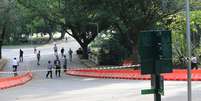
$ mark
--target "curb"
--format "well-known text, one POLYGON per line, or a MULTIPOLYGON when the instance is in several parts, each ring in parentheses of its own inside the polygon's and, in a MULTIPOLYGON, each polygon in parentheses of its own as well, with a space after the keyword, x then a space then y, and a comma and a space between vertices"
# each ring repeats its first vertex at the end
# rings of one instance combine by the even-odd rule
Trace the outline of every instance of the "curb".
MULTIPOLYGON (((96 78, 113 79, 119 79, 136 80, 150 80, 151 78, 151 76, 149 75, 141 75, 141 71, 139 70, 109 70, 105 70, 89 69, 71 69, 66 72, 66 75, 76 76, 85 77, 96 78)), ((173 81, 186 81, 187 79, 187 71, 185 70, 173 70, 173 72, 172 73, 168 73, 162 74, 160 75, 164 77, 164 80, 173 81)), ((192 70, 192 81, 201 81, 201 70, 192 70)))
POLYGON ((18 86, 22 85, 26 83, 32 79, 32 74, 33 73, 29 72, 28 73, 14 77, 0 78, 0 89, 5 89, 18 86))

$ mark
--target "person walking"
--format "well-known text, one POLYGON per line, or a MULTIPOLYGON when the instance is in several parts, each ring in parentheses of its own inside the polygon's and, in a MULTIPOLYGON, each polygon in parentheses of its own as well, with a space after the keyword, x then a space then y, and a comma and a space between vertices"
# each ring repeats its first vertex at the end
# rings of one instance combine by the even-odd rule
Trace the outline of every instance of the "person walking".
POLYGON ((198 69, 197 62, 197 58, 194 54, 191 59, 192 69, 195 69, 193 68, 198 69))
POLYGON ((20 62, 23 62, 23 53, 22 49, 20 49, 19 54, 20 54, 19 57, 20 62))
POLYGON ((37 65, 40 65, 40 51, 38 51, 37 56, 37 65))
POLYGON ((54 60, 55 69, 56 67, 55 74, 57 78, 59 76, 60 78, 61 74, 60 76, 61 72, 61 65, 60 67, 61 64, 58 56, 57 55, 55 62, 54 60))
POLYGON ((50 60, 48 62, 48 70, 46 76, 47 79, 50 74, 50 76, 51 80, 52 78, 52 71, 53 67, 50 60))
POLYGON ((61 55, 63 58, 64 54, 64 50, 65 52, 64 47, 62 47, 61 51, 61 55))
POLYGON ((65 73, 67 69, 67 60, 66 55, 64 55, 63 62, 63 67, 65 73))
POLYGON ((57 55, 58 55, 57 51, 58 49, 56 44, 55 43, 53 48, 54 50, 54 54, 57 55))
POLYGON ((17 59, 15 57, 12 62, 13 69, 14 75, 15 76, 17 76, 17 68, 19 64, 18 63, 17 59))
POLYGON ((68 52, 69 54, 69 61, 72 62, 72 58, 73 50, 72 52, 71 47, 68 52))
POLYGON ((34 48, 34 54, 38 53, 37 52, 37 50, 35 46, 34 48))

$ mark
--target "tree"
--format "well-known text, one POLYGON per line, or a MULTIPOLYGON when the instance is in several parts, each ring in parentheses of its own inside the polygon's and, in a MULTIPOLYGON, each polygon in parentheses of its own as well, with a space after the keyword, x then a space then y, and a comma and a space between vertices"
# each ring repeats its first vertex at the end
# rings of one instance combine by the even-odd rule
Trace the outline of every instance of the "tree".
MULTIPOLYGON (((96 11, 100 8, 96 7, 91 7, 88 2, 81 0, 73 1, 75 0, 70 0, 66 3, 63 3, 68 5, 65 5, 66 13, 64 13, 65 21, 64 25, 69 29, 70 29, 72 33, 70 33, 67 31, 68 34, 75 38, 80 45, 82 47, 83 51, 84 58, 88 58, 88 46, 94 39, 97 35, 99 30, 99 32, 100 32, 104 30, 107 30, 110 25, 110 23, 105 15, 98 12, 96 11), (98 32, 97 30, 98 28, 98 32)), ((66 0, 64 1, 66 2, 66 0)))
POLYGON ((0 3, 0 35, 0 59, 2 55, 1 52, 1 47, 2 45, 10 40, 18 40, 22 38, 22 36, 28 36, 29 34, 29 30, 27 26, 28 22, 30 22, 31 17, 27 15, 26 14, 24 9, 19 6, 15 0, 1 0, 0 3))
POLYGON ((105 16, 100 16, 100 14, 96 12, 97 8, 92 10, 91 5, 88 5, 88 2, 81 0, 53 0, 55 1, 48 0, 44 1, 34 0, 27 2, 25 1, 27 0, 18 0, 18 2, 28 9, 38 14, 38 16, 42 16, 43 17, 45 21, 50 22, 46 25, 50 25, 51 22, 53 26, 54 25, 59 26, 60 30, 59 30, 62 34, 61 38, 62 37, 67 33, 74 38, 79 43, 83 50, 83 54, 84 58, 88 58, 88 44, 92 41, 94 40, 98 33, 97 29, 99 29, 99 31, 106 30, 109 26, 110 24, 105 16), (98 26, 94 25, 95 22, 98 26))
POLYGON ((8 25, 9 18, 10 6, 11 2, 10 1, 2 0, 4 1, 0 1, 0 16, 1 14, 0 19, 0 60, 2 57, 2 51, 1 53, 2 49, 1 50, 3 43, 5 36, 8 25))
POLYGON ((111 26, 117 31, 121 33, 123 38, 122 45, 123 45, 130 50, 132 50, 135 59, 137 60, 137 56, 138 54, 137 49, 138 35, 140 31, 154 28, 152 27, 156 25, 154 24, 169 15, 174 14, 180 10, 180 5, 182 0, 140 0, 142 1, 136 0, 99 0, 101 1, 93 0, 37 0, 33 0, 29 1, 25 0, 18 0, 18 2, 28 9, 37 14, 37 15, 42 17, 49 22, 47 25, 54 25, 59 26, 60 30, 59 31, 63 33, 61 37, 65 35, 65 32, 74 37, 84 50, 84 55, 87 59, 87 47, 90 42, 93 41, 97 34, 97 31, 94 30, 94 26, 91 25, 91 23, 96 23, 99 27, 99 31, 106 30, 112 30, 111 26))
POLYGON ((32 19, 29 23, 30 28, 31 26, 32 32, 33 33, 37 33, 48 34, 49 36, 49 41, 53 39, 53 33, 57 31, 58 31, 58 24, 56 24, 53 22, 47 19, 53 18, 52 17, 51 12, 53 12, 53 9, 51 3, 55 3, 56 0, 55 1, 49 0, 33 0, 29 1, 25 0, 17 0, 18 4, 19 4, 25 8, 28 11, 23 13, 27 13, 31 14, 27 17, 29 18, 31 17, 32 19))
MULTIPOLYGON (((152 30, 156 23, 157 22, 164 18, 168 16, 176 13, 180 10, 181 10, 180 5, 182 5, 181 0, 139 0, 113 0, 103 0, 96 3, 101 5, 102 6, 101 10, 108 13, 111 17, 109 18, 113 20, 113 26, 118 32, 122 33, 123 38, 124 40, 122 44, 123 45, 133 52, 133 57, 137 62, 138 58, 138 53, 137 49, 138 35, 140 31, 147 30, 151 29, 152 30)), ((93 1, 91 0, 91 2, 96 2, 98 1, 93 1)))
MULTIPOLYGON (((172 30, 172 35, 173 47, 173 51, 174 61, 177 63, 181 63, 184 61, 180 58, 186 56, 186 40, 185 42, 186 36, 185 37, 186 29, 186 19, 184 13, 185 12, 179 12, 178 14, 172 15, 167 18, 168 19, 170 18, 172 20, 170 24, 164 24, 164 28, 172 30)), ((191 39, 192 53, 197 55, 201 54, 200 48, 201 42, 201 19, 201 11, 199 10, 194 10, 196 11, 191 11, 190 18, 191 16, 191 23, 190 21, 191 27, 191 39)))

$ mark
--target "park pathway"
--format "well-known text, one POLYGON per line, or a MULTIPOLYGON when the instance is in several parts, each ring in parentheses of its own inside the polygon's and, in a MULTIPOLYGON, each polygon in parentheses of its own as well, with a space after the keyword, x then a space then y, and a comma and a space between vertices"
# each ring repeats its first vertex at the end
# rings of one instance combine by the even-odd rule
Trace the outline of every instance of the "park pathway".
MULTIPOLYGON (((86 78, 69 76, 62 74, 61 78, 54 77, 53 79, 46 79, 45 76, 46 72, 33 72, 33 80, 24 85, 16 87, 3 90, 0 91, 0 100, 3 101, 153 101, 153 95, 141 95, 140 92, 143 89, 150 89, 150 82, 148 81, 123 80, 102 79, 86 78)), ((43 45, 37 48, 41 50, 41 65, 39 66, 36 65, 36 58, 33 52, 33 48, 31 47, 22 48, 24 51, 25 55, 24 59, 26 60, 20 64, 19 71, 26 70, 41 70, 46 69, 48 60, 54 60, 53 49, 52 50, 53 44, 49 44, 47 45, 43 45)), ((162 97, 162 101, 186 101, 186 82, 176 82, 166 81, 165 84, 165 96, 162 97)), ((193 101, 200 101, 201 89, 201 82, 193 82, 193 101)), ((14 48, 4 48, 3 51, 4 57, 11 59, 18 56, 18 50, 20 49, 14 48)), ((58 44, 60 48, 63 47, 66 49, 71 48, 75 51, 79 46, 74 40, 66 42, 59 42, 58 44)), ((74 53, 73 63, 68 63, 68 67, 86 67, 82 65, 74 53)), ((6 70, 11 70, 9 63, 6 67, 6 70)), ((12 76, 11 74, 6 76, 12 76)))

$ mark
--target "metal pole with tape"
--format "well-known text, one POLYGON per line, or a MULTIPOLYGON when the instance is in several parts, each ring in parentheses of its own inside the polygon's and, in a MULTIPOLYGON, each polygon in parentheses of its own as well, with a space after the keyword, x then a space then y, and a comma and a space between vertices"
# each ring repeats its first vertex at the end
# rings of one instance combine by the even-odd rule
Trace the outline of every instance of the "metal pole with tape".
POLYGON ((186 38, 187 42, 187 54, 188 56, 186 57, 190 58, 188 60, 188 65, 187 72, 188 70, 187 75, 188 80, 187 84, 188 88, 187 86, 188 94, 188 101, 192 101, 192 98, 191 91, 192 93, 191 88, 191 38, 190 33, 191 35, 190 28, 190 13, 189 0, 186 0, 186 34, 187 40, 186 38))

